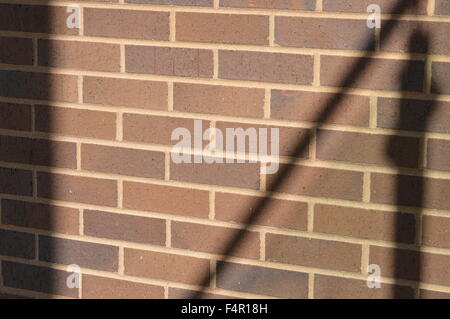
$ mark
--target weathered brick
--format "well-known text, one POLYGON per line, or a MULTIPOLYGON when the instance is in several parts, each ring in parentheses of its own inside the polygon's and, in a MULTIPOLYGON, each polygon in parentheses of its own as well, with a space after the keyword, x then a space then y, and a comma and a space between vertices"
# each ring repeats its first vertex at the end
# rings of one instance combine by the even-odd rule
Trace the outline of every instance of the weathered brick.
POLYGON ((436 0, 435 7, 435 13, 439 15, 450 15, 450 3, 446 0, 436 0))
POLYGON ((431 89, 432 93, 443 94, 450 94, 450 89, 448 85, 446 85, 450 80, 450 63, 440 62, 432 62, 432 80, 431 89))
POLYGON ((426 246, 432 246, 442 248, 450 248, 450 218, 434 216, 423 216, 422 235, 422 243, 426 246))
POLYGON ((253 8, 274 9, 279 9, 302 10, 307 10, 311 11, 315 10, 316 6, 315 0, 220 0, 220 6, 223 7, 253 8))
MULTIPOLYGON (((395 13, 414 14, 427 15, 427 1, 411 1, 411 5, 397 6, 399 1, 393 0, 377 0, 376 4, 380 6, 383 13, 395 13)), ((369 5, 374 2, 370 0, 342 0, 338 1, 334 0, 324 0, 323 5, 324 11, 351 12, 361 12, 366 13, 369 5)), ((404 0, 401 4, 406 4, 404 0)))
POLYGON ((21 258, 32 259, 35 257, 35 234, 0 229, 0 255, 2 255, 21 258))
POLYGON ((450 154, 450 141, 446 140, 432 139, 428 139, 427 160, 427 168, 434 169, 446 171, 450 171, 450 160, 448 155, 450 154))
POLYGON ((0 52, 0 63, 5 64, 13 64, 32 65, 34 61, 33 52, 33 44, 32 39, 28 38, 24 38, 6 37, 0 36, 0 46, 2 49, 0 52))
POLYGON ((0 102, 0 129, 25 130, 31 130, 31 106, 27 104, 20 104, 8 103, 0 102))
POLYGON ((0 167, 0 193, 4 193, 9 194, 31 196, 32 194, 32 174, 30 170, 26 170, 0 167))

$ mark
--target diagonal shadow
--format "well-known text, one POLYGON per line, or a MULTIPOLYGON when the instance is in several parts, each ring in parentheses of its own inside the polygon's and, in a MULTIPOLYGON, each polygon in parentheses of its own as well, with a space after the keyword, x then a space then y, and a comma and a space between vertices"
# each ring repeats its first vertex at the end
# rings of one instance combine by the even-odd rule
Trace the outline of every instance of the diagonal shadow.
MULTIPOLYGON (((258 201, 255 206, 253 212, 248 215, 243 222, 246 226, 229 240, 222 254, 224 256, 221 267, 214 272, 205 274, 200 281, 202 287, 200 291, 194 293, 191 298, 196 299, 200 299, 204 296, 206 288, 210 286, 210 282, 215 279, 219 273, 225 272, 228 264, 226 262, 229 258, 237 249, 240 243, 245 239, 245 235, 250 225, 254 224, 262 217, 264 209, 269 203, 272 193, 277 192, 289 176, 293 168, 293 165, 282 165, 280 171, 267 188, 265 196, 258 201)), ((328 99, 323 110, 314 122, 319 123, 323 123, 332 116, 338 106, 344 99, 349 90, 360 78, 363 74, 365 70, 370 64, 370 58, 376 54, 372 49, 373 41, 368 41, 365 46, 365 51, 368 51, 365 57, 361 57, 349 70, 338 86, 341 90, 328 99)), ((319 124, 308 131, 298 143, 290 157, 295 158, 300 157, 308 146, 310 140, 313 136, 314 129, 321 128, 319 124)), ((390 10, 400 17, 410 10, 416 8, 421 0, 399 0, 395 6, 390 10)), ((397 20, 388 20, 383 23, 382 28, 384 36, 383 41, 387 41, 392 34, 393 30, 397 23, 397 20)))

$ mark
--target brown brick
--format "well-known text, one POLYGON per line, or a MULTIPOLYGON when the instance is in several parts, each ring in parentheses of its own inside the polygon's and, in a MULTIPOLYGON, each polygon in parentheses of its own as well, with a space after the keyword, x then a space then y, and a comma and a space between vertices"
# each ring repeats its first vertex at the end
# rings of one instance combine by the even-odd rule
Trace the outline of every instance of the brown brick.
POLYGON ((252 117, 263 117, 264 97, 264 89, 248 88, 230 87, 211 85, 185 84, 181 83, 175 83, 174 88, 174 109, 178 111, 187 112, 215 114, 252 117))
MULTIPOLYGON (((297 146, 301 141, 308 140, 308 130, 300 128, 275 126, 250 124, 233 122, 226 122, 218 121, 215 126, 222 131, 225 144, 227 136, 227 129, 232 129, 232 130, 240 128, 247 130, 251 128, 256 130, 257 144, 261 139, 261 134, 259 133, 259 129, 267 129, 267 152, 269 156, 271 154, 272 136, 271 129, 278 129, 279 133, 279 155, 284 156, 294 156, 297 146)), ((304 151, 296 157, 307 158, 309 157, 309 149, 307 146, 304 151)), ((245 152, 249 152, 250 143, 248 138, 246 138, 245 152)), ((235 142, 235 149, 237 149, 237 138, 234 138, 235 142)), ((234 133, 230 133, 230 135, 234 133)), ((258 150, 259 152, 259 145, 258 150)))
POLYGON ((144 46, 135 46, 125 45, 126 67, 126 72, 133 73, 139 73, 165 75, 174 76, 197 77, 212 78, 213 74, 213 54, 211 50, 183 48, 158 47, 144 46))
MULTIPOLYGON (((193 137, 194 133, 194 120, 182 118, 162 116, 145 115, 125 113, 123 116, 123 139, 127 141, 168 145, 174 145, 179 142, 177 140, 171 141, 171 135, 174 130, 178 128, 187 128, 193 137)), ((209 126, 209 121, 202 121, 202 127, 205 131, 209 126)))
POLYGON ((32 195, 32 174, 30 170, 25 170, 10 168, 6 168, 0 167, 0 193, 1 193, 30 196, 32 195))
POLYGON ((152 40, 169 40, 169 13, 165 12, 109 9, 84 8, 84 34, 90 36, 112 37, 119 38, 126 38, 152 40))
POLYGON ((411 137, 406 137, 391 135, 385 135, 369 134, 348 132, 325 130, 318 130, 317 135, 317 159, 340 161, 367 164, 374 164, 395 166, 417 168, 420 155, 419 143, 419 139, 411 137))
POLYGON ((76 144, 74 143, 53 141, 42 139, 36 139, 23 137, 5 136, 0 136, 0 161, 9 162, 15 162, 43 166, 50 166, 66 168, 76 168, 76 144))
POLYGON ((236 44, 243 44, 266 45, 269 43, 269 17, 257 15, 242 15, 201 13, 177 12, 176 17, 176 41, 210 42, 236 44))
POLYGON ((172 221, 171 226, 172 233, 171 240, 172 247, 216 254, 221 255, 225 254, 228 248, 235 238, 241 238, 238 244, 230 253, 234 256, 245 258, 259 259, 260 249, 259 233, 239 230, 237 229, 212 226, 191 223, 177 222, 172 221))
POLYGON ((450 132, 450 103, 446 102, 438 101, 403 99, 379 98, 377 109, 377 126, 383 128, 419 131, 426 131, 444 133, 450 132))
POLYGON ((180 164, 171 163, 170 172, 170 178, 173 180, 195 183, 217 185, 223 186, 255 189, 259 189, 259 181, 260 167, 259 163, 224 163, 215 163, 209 164, 204 162, 202 163, 178 163, 180 164))
POLYGON ((429 290, 420 289, 420 299, 450 299, 450 293, 446 292, 433 291, 429 290))
POLYGON ((3 199, 1 203, 2 205, 2 224, 13 225, 21 227, 33 228, 62 233, 75 235, 79 234, 79 210, 74 208, 51 205, 40 203, 27 202, 3 199))
POLYGON ((321 122, 333 124, 338 124, 360 126, 368 126, 369 122, 369 97, 353 95, 342 95, 342 101, 334 109, 330 110, 330 104, 337 95, 330 93, 324 93, 300 91, 278 90, 272 90, 271 99, 271 118, 293 121, 321 122))
POLYGON ((446 0, 436 0, 435 9, 435 13, 439 15, 450 15, 450 3, 446 0))
POLYGON ((11 4, 0 4, 0 30, 40 33, 50 33, 76 35, 80 32, 75 28, 73 29, 67 28, 66 22, 68 15, 66 6, 49 6, 33 5, 11 4))
POLYGON ((373 50, 374 46, 375 36, 373 30, 368 28, 366 24, 366 20, 330 19, 307 18, 303 17, 275 17, 275 43, 283 46, 307 48, 333 49, 352 50, 373 50))
POLYGON ((81 149, 81 168, 85 170, 116 174, 153 178, 164 179, 165 161, 165 154, 161 152, 150 151, 126 148, 105 146, 92 144, 82 144, 81 149))
POLYGON ((31 106, 27 104, 19 104, 0 102, 0 129, 25 130, 31 130, 31 106))
POLYGON ((91 42, 70 41, 48 40, 42 39, 38 41, 38 61, 41 66, 66 68, 99 71, 105 71, 116 72, 120 71, 120 46, 116 44, 99 43, 91 42))
POLYGON ((125 0, 126 3, 136 3, 145 4, 166 5, 170 5, 189 6, 209 6, 209 7, 213 6, 213 0, 125 0))
POLYGON ((89 204, 111 206, 115 207, 117 204, 117 182, 114 180, 76 176, 38 172, 37 178, 38 190, 38 197, 48 198, 65 201, 74 201, 89 204))
POLYGON ((84 210, 84 234, 95 237, 99 237, 111 239, 159 245, 165 245, 166 237, 166 224, 164 220, 130 215, 125 215, 100 211, 84 210))
POLYGON ((346 271, 359 272, 361 260, 361 246, 359 245, 336 241, 297 237, 273 234, 266 234, 266 260, 270 261, 304 266, 346 271))
POLYGON ((413 214, 394 212, 389 212, 328 205, 316 204, 314 211, 314 231, 321 233, 358 238, 376 240, 400 242, 405 243, 414 243, 415 235, 415 217, 413 214))
POLYGON ((202 284, 205 275, 209 275, 209 260, 205 259, 179 255, 125 248, 124 256, 125 268, 125 274, 135 276, 145 277, 167 281, 198 285, 202 284))
POLYGON ((313 78, 313 57, 306 55, 278 53, 243 51, 233 51, 219 50, 219 77, 225 79, 255 81, 270 82, 308 85, 312 84, 313 78))
POLYGON ((134 282, 125 280, 121 280, 90 275, 83 275, 82 280, 82 294, 84 299, 153 299, 155 298, 164 299, 164 287, 134 282))
POLYGON ((118 247, 94 243, 58 238, 40 235, 39 238, 39 260, 49 262, 60 264, 76 264, 81 267, 109 271, 117 271, 118 267, 118 247))
MULTIPOLYGON (((398 6, 398 1, 394 0, 377 0, 376 4, 380 6, 383 13, 393 13, 416 14, 420 14, 427 15, 427 1, 411 1, 411 5, 406 6, 406 1, 402 1, 403 6, 398 6)), ((369 5, 374 2, 370 0, 342 0, 338 1, 334 0, 324 0, 323 7, 324 11, 351 12, 359 12, 366 13, 369 5)))
POLYGON ((35 257, 35 234, 0 229, 0 255, 10 256, 15 257, 21 258, 32 259, 35 257))
POLYGON ((306 299, 308 295, 308 275, 304 273, 263 267, 245 265, 241 264, 225 262, 218 262, 217 269, 217 287, 223 289, 269 296, 284 298, 299 298, 306 299))
POLYGON ((412 206, 436 209, 440 209, 447 210, 450 206, 450 198, 448 195, 450 191, 450 180, 440 179, 424 178, 416 176, 381 174, 376 173, 372 174, 371 185, 371 201, 373 202, 386 204, 412 206))
POLYGON ((34 99, 45 100, 51 100, 65 102, 76 102, 78 98, 77 80, 77 76, 70 75, 52 74, 33 72, 22 72, 18 71, 0 70, 0 96, 8 97, 34 99))
MULTIPOLYGON (((278 173, 281 174, 285 169, 289 170, 287 176, 279 186, 274 191, 279 192, 283 192, 316 197, 324 197, 349 200, 358 201, 362 200, 362 192, 363 174, 360 172, 306 166, 298 165, 289 165, 281 164, 278 173)), ((267 185, 270 186, 277 177, 277 175, 267 175, 267 185)))
POLYGON ((431 89, 432 93, 445 94, 450 94, 450 89, 447 84, 450 80, 450 63, 440 62, 432 62, 432 82, 431 89))
POLYGON ((441 255, 404 249, 399 249, 374 246, 370 246, 370 264, 375 264, 380 265, 382 277, 397 278, 412 280, 419 280, 424 283, 443 285, 450 286, 450 256, 446 255, 441 255))
POLYGON ((308 10, 313 11, 316 7, 315 0, 220 0, 220 7, 228 7, 251 8, 276 9, 308 10))
POLYGON ((414 297, 414 291, 412 287, 381 283, 381 288, 369 288, 366 281, 346 278, 341 278, 316 274, 314 278, 314 298, 319 299, 388 299, 392 298, 413 299, 414 297))
MULTIPOLYGON (((170 288, 169 286, 169 290, 168 299, 193 299, 193 296, 196 296, 201 292, 192 290, 177 288, 170 288)), ((201 299, 241 299, 236 297, 220 294, 206 293, 202 291, 201 294, 201 299)))
POLYGON ((58 107, 52 107, 39 105, 35 107, 35 126, 37 131, 45 132, 64 135, 73 136, 87 137, 113 140, 116 136, 116 114, 111 112, 106 112, 68 108, 58 107))
POLYGON ((225 221, 239 223, 245 223, 257 213, 259 214, 256 220, 252 220, 252 224, 283 228, 302 230, 306 230, 307 226, 307 204, 303 202, 277 199, 271 198, 267 199, 262 197, 250 196, 218 192, 215 195, 215 219, 225 221), (257 212, 255 210, 263 200, 265 200, 263 208, 257 212))
POLYGON ((124 182, 123 189, 123 204, 125 208, 163 213, 196 217, 203 218, 207 218, 209 213, 209 195, 207 191, 204 191, 177 187, 149 184, 130 182, 124 182))
POLYGON ((32 39, 28 38, 23 38, 5 37, 1 36, 0 39, 0 46, 2 49, 0 52, 0 63, 5 64, 13 64, 32 65, 34 61, 33 52, 33 44, 32 39))
POLYGON ((167 110, 167 84, 162 82, 136 80, 112 78, 84 77, 84 85, 83 89, 84 103, 118 106, 137 107, 137 108, 167 110))
POLYGON ((67 285, 67 279, 72 273, 61 270, 53 269, 46 267, 25 264, 7 261, 2 261, 2 268, 3 282, 5 286, 15 288, 36 291, 44 293, 64 296, 68 297, 77 298, 79 293, 78 288, 69 288, 67 285))
POLYGON ((450 153, 450 141, 446 140, 430 139, 428 140, 427 159, 427 167, 431 169, 435 169, 439 170, 450 171, 450 160, 448 156, 450 153))
POLYGON ((376 58, 362 58, 350 57, 328 56, 321 56, 321 85, 340 87, 344 85, 353 88, 380 90, 423 91, 424 65, 423 61, 409 60, 400 60, 376 58), (358 78, 354 78, 346 83, 343 83, 344 79, 348 79, 348 72, 358 72, 363 68, 364 72, 358 73, 358 78), (407 79, 405 82, 401 79, 407 79))
POLYGON ((437 247, 444 248, 450 248, 450 218, 441 217, 435 216, 424 216, 423 219, 422 233, 423 237, 422 241, 424 245, 437 247))
POLYGON ((450 39, 444 35, 450 33, 450 24, 444 22, 406 21, 401 21, 395 20, 395 27, 391 29, 385 28, 381 28, 381 41, 380 39, 381 50, 395 52, 410 52, 421 53, 444 54, 450 54, 450 39), (426 34, 426 41, 424 41, 424 36, 410 36, 417 30, 421 30, 422 34, 426 34))

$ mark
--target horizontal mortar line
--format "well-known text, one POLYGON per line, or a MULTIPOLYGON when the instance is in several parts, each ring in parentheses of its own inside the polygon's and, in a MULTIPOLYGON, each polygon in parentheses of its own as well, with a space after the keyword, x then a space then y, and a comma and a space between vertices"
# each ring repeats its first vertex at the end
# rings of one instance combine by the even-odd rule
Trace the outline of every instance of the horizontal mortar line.
MULTIPOLYGON (((274 14, 278 16, 307 17, 332 18, 339 19, 350 19, 367 20, 369 14, 365 13, 354 13, 326 11, 296 10, 245 8, 220 7, 218 8, 210 7, 188 6, 177 6, 146 4, 137 4, 127 3, 123 4, 117 3, 107 3, 85 2, 81 3, 65 2, 56 2, 44 3, 37 1, 29 0, 23 1, 0 0, 0 3, 19 4, 40 5, 44 4, 48 6, 65 7, 75 4, 82 8, 117 9, 148 11, 157 11, 168 12, 172 11, 179 12, 208 13, 242 14, 253 15, 267 15, 274 14)), ((387 19, 421 21, 430 21, 445 22, 450 21, 450 17, 437 15, 435 16, 420 15, 404 14, 405 15, 398 14, 382 13, 382 19, 387 19)))
MULTIPOLYGON (((196 84, 213 85, 232 86, 246 88, 263 88, 287 90, 296 90, 312 92, 333 93, 341 93, 343 88, 330 86, 318 86, 295 84, 289 84, 240 80, 219 79, 203 78, 178 77, 163 75, 140 74, 132 73, 122 73, 91 71, 86 71, 71 69, 56 68, 0 64, 0 70, 7 71, 16 71, 38 73, 43 73, 55 75, 68 75, 92 77, 97 77, 112 78, 134 80, 143 80, 159 82, 168 82, 196 84)), ((443 101, 450 101, 450 95, 436 94, 430 94, 422 92, 381 90, 352 88, 345 88, 345 94, 361 95, 368 96, 375 95, 379 97, 402 98, 411 98, 424 100, 443 101)))

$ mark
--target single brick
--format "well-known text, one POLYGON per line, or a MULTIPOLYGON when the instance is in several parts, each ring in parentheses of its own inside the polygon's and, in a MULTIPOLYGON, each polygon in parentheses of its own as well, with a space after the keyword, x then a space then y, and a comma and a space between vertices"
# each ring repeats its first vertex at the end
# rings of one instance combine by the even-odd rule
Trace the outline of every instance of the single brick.
POLYGON ((263 109, 264 105, 264 89, 249 88, 229 87, 214 85, 188 84, 180 83, 175 83, 174 88, 174 109, 178 111, 186 112, 215 114, 251 117, 263 117, 264 113, 263 109))
POLYGON ((424 65, 423 61, 411 60, 400 60, 377 58, 364 58, 333 56, 321 56, 321 72, 320 77, 321 81, 321 85, 339 87, 344 86, 354 88, 380 90, 389 90, 416 91, 420 92, 423 90, 424 74, 424 65), (349 72, 357 72, 358 77, 344 83, 344 79, 348 79, 349 72), (365 71, 360 72, 361 68, 365 71))
POLYGON ((213 61, 213 54, 211 50, 184 48, 156 47, 146 46, 138 46, 126 45, 125 50, 126 72, 133 73, 153 74, 174 76, 197 77, 212 78, 214 70, 213 61))
MULTIPOLYGON (((406 3, 410 1, 405 1, 401 2, 402 6, 397 5, 399 2, 395 0, 377 0, 376 4, 380 6, 383 13, 393 13, 412 14, 427 15, 427 1, 411 1, 409 5, 406 3)), ((372 0, 324 0, 323 5, 324 11, 351 12, 359 12, 366 13, 369 5, 373 4, 372 0)))
POLYGON ((262 267, 245 265, 236 263, 224 262, 218 262, 217 267, 217 287, 223 289, 248 293, 284 298, 297 298, 306 299, 308 296, 308 274, 299 272, 262 267))
POLYGON ((148 4, 161 5, 194 6, 209 6, 209 7, 213 6, 213 0, 125 0, 126 3, 133 3, 148 4))
POLYGON ((435 14, 442 15, 450 15, 450 3, 446 0, 436 0, 435 7, 435 14))
POLYGON ((139 39, 146 40, 169 40, 169 12, 146 11, 111 9, 84 8, 84 34, 90 36, 139 39))
POLYGON ((377 109, 377 126, 383 128, 417 131, 425 131, 442 133, 446 133, 450 132, 450 103, 448 102, 425 100, 402 99, 384 98, 379 98, 377 109))
POLYGON ((406 243, 414 243, 415 235, 415 218, 414 214, 395 212, 389 212, 337 206, 320 204, 314 205, 314 231, 316 232, 342 236, 374 240, 390 241, 406 243))
POLYGON ((24 72, 18 71, 0 70, 0 96, 9 97, 57 101, 64 102, 76 102, 78 98, 78 84, 77 76, 71 75, 52 74, 33 72, 24 72))
POLYGON ((382 135, 358 133, 326 130, 318 130, 317 135, 317 159, 340 161, 358 163, 417 168, 418 166, 420 154, 420 142, 418 138, 397 136, 393 135, 382 135))
POLYGON ((66 168, 76 168, 76 144, 67 142, 51 141, 43 139, 38 139, 22 137, 6 136, 0 136, 0 161, 9 162, 15 162, 34 165, 45 166, 50 166, 66 168))
POLYGON ((404 249, 400 249, 384 247, 370 246, 369 263, 379 265, 381 269, 381 273, 383 277, 396 278, 418 281, 425 283, 450 286, 450 256, 404 249))
POLYGON ((82 296, 86 299, 164 299, 164 287, 134 282, 126 280, 121 280, 84 274, 82 277, 82 296))
POLYGON ((77 136, 113 140, 116 136, 116 114, 111 112, 106 112, 87 110, 58 107, 52 107, 40 105, 35 105, 35 126, 37 131, 70 136, 77 136))
POLYGON ((375 34, 372 29, 369 29, 366 24, 366 20, 332 19, 309 18, 301 17, 275 17, 275 43, 283 46, 307 48, 354 50, 374 50, 375 34))
POLYGON ((167 109, 167 84, 162 82, 113 78, 88 77, 84 77, 83 95, 84 103, 118 106, 134 107, 139 108, 165 110, 167 109))
POLYGON ((69 41, 51 40, 40 39, 38 42, 38 62, 40 66, 55 67, 77 69, 97 71, 101 71, 120 72, 120 46, 116 44, 112 44, 91 42, 69 41))
POLYGON ((176 17, 176 37, 177 41, 208 42, 235 44, 243 44, 266 45, 269 43, 269 16, 252 15, 232 14, 191 13, 189 12, 177 12, 176 17))
POLYGON ((439 94, 450 94, 450 89, 448 85, 450 78, 450 63, 440 62, 432 62, 432 71, 431 92, 439 94))
POLYGON ((356 201, 362 200, 363 173, 354 171, 305 166, 301 165, 293 165, 281 164, 279 169, 278 174, 282 174, 287 169, 286 177, 276 189, 271 189, 272 184, 278 175, 267 175, 267 187, 272 191, 289 193, 317 197, 323 197, 356 201))
POLYGON ((123 187, 123 206, 126 208, 147 211, 152 211, 161 213, 179 215, 203 218, 207 218, 209 213, 209 193, 205 191, 184 188, 131 182, 124 182, 123 187))
POLYGON ((38 172, 37 179, 38 197, 67 201, 79 202, 89 204, 110 206, 115 207, 117 204, 117 182, 114 180, 86 177, 47 173, 43 172, 38 172))
POLYGON ((297 237, 273 234, 266 234, 266 260, 268 261, 284 263, 311 267, 356 272, 360 272, 361 254, 361 246, 359 245, 336 241, 297 237))
POLYGON ((161 152, 143 150, 127 148, 106 146, 91 144, 82 144, 81 149, 81 168, 85 170, 124 175, 162 179, 164 179, 165 163, 165 154, 161 152))
POLYGON ((450 141, 446 140, 432 139, 428 139, 427 160, 427 168, 434 169, 446 171, 450 171, 450 160, 449 156, 450 152, 450 141))
POLYGON ((25 264, 7 261, 2 261, 2 270, 3 284, 8 287, 35 291, 50 294, 58 295, 75 298, 78 298, 79 294, 79 288, 69 288, 67 285, 67 281, 69 273, 63 270, 59 270, 46 267, 25 264))
POLYGON ((392 298, 413 299, 415 295, 414 289, 408 286, 404 286, 382 283, 380 288, 369 288, 367 285, 367 281, 329 276, 316 274, 314 278, 314 298, 319 299, 388 299, 392 298))
POLYGON ((149 218, 130 215, 125 215, 100 211, 88 210, 84 210, 84 234, 91 236, 111 239, 159 245, 165 245, 166 237, 166 221, 159 219, 149 218))
POLYGON ((135 276, 144 277, 167 281, 198 285, 202 284, 205 275, 209 277, 210 265, 209 260, 193 257, 171 254, 125 248, 124 254, 125 274, 135 276))
POLYGON ((60 264, 76 264, 81 267, 107 271, 117 271, 118 267, 118 247, 94 243, 58 238, 40 235, 39 238, 39 260, 49 262, 60 264))
POLYGON ((430 246, 442 248, 450 248, 450 218, 434 216, 430 216, 426 215, 428 216, 423 216, 422 237, 423 235, 422 242, 425 246, 430 246))
POLYGON ((411 206, 447 210, 450 206, 450 198, 448 195, 450 191, 450 180, 429 178, 424 178, 419 176, 395 175, 376 173, 371 174, 371 202, 395 205, 411 206))
POLYGON ((236 238, 240 239, 238 244, 228 255, 232 255, 238 257, 255 259, 259 259, 260 249, 259 233, 240 230, 236 229, 181 222, 172 221, 171 226, 172 233, 171 238, 172 247, 216 254, 221 255, 225 255, 229 246, 236 238))
MULTIPOLYGON (((192 296, 196 296, 201 292, 192 290, 177 288, 173 288, 169 287, 169 290, 168 299, 191 299, 194 297, 192 296)), ((202 291, 201 294, 201 299, 241 299, 239 298, 220 294, 209 293, 206 293, 202 291)))
POLYGON ((316 6, 315 0, 220 0, 220 6, 223 7, 253 8, 274 9, 305 10, 311 11, 315 10, 316 6))
POLYGON ((2 224, 19 226, 20 227, 32 228, 74 235, 79 234, 79 210, 74 208, 51 205, 39 203, 27 202, 13 200, 3 199, 1 203, 2 214, 1 219, 2 224))
POLYGON ((2 255, 21 258, 32 259, 35 257, 35 234, 0 229, 0 255, 2 255))
POLYGON ((6 37, 0 36, 0 46, 2 49, 0 52, 0 63, 5 64, 13 64, 32 65, 34 61, 33 52, 33 43, 31 38, 24 38, 6 37))
POLYGON ((450 293, 446 292, 433 291, 431 290, 420 289, 420 299, 450 299, 450 293))
POLYGON ((247 223, 251 217, 253 224, 275 227, 280 228, 285 228, 301 230, 306 230, 307 226, 307 204, 303 202, 260 197, 218 192, 215 195, 215 219, 229 222, 242 223, 247 223), (255 210, 264 200, 264 205, 260 211, 255 210), (256 212, 259 215, 255 216, 256 212))
POLYGON ((31 130, 31 106, 27 104, 19 104, 0 102, 0 129, 25 130, 31 130))
POLYGON ((29 170, 25 170, 12 168, 8 168, 0 167, 0 193, 12 194, 17 195, 32 196, 32 172, 29 170))
POLYGON ((219 78, 237 80, 269 82, 292 84, 296 84, 311 85, 313 80, 313 57, 308 55, 263 52, 241 51, 235 51, 219 50, 219 78))
POLYGON ((352 95, 340 95, 341 99, 337 105, 331 111, 330 106, 336 98, 335 94, 329 93, 283 90, 272 90, 271 97, 271 118, 293 121, 322 122, 332 124, 350 125, 357 126, 368 126, 369 122, 369 98, 364 96, 352 95))

